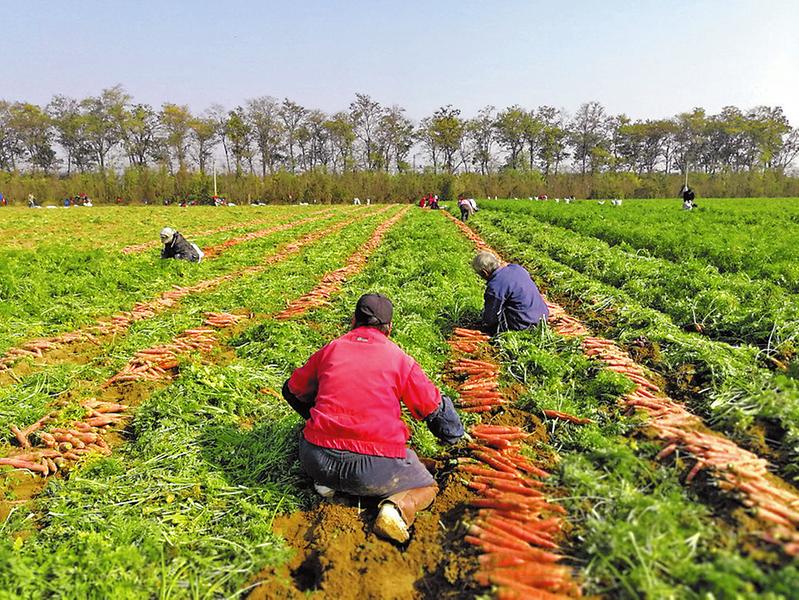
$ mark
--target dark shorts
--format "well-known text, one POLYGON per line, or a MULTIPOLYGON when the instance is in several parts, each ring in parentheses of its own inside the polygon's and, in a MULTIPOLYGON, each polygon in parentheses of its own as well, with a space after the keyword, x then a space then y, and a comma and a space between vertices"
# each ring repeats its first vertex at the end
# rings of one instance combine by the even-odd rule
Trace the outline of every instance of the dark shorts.
POLYGON ((299 458, 304 470, 315 482, 350 495, 386 497, 398 492, 410 489, 429 486, 435 484, 435 480, 422 464, 413 450, 407 448, 405 458, 393 458, 367 455, 346 451, 321 447, 308 442, 300 435, 299 450, 299 458))

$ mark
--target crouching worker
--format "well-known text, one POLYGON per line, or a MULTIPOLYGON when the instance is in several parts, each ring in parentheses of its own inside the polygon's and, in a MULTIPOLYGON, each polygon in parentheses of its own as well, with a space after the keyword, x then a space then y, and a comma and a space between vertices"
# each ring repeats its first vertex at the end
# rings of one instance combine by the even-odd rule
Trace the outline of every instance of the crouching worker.
POLYGON ((549 310, 537 287, 524 267, 516 264, 510 264, 503 266, 497 256, 487 251, 480 251, 471 262, 475 272, 487 282, 484 297, 484 308, 482 318, 482 328, 489 334, 511 330, 523 330, 531 328, 549 316, 549 310))
POLYGON ((160 235, 161 243, 165 245, 161 253, 161 259, 169 259, 173 258, 193 262, 200 262, 204 254, 197 245, 186 240, 180 233, 169 227, 166 227, 161 230, 160 235))
POLYGON ((401 417, 401 403, 405 404, 414 420, 423 420, 434 435, 444 443, 455 444, 464 434, 464 429, 450 399, 442 395, 414 360, 389 339, 392 328, 393 307, 389 299, 379 294, 366 294, 358 300, 349 332, 327 344, 311 356, 305 365, 295 370, 283 387, 283 397, 306 421, 300 441, 299 456, 303 469, 314 480, 316 491, 326 498, 338 491, 353 495, 382 498, 374 529, 378 535, 403 543, 409 539, 409 531, 417 512, 431 505, 438 490, 434 479, 407 444, 410 434, 401 417))

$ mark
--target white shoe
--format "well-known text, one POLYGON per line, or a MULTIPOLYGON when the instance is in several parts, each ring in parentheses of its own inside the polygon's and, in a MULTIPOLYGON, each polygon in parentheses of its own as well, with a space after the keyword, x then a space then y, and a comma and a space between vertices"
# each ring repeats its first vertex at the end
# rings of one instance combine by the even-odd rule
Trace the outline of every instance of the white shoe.
POLYGON ((374 529, 375 533, 383 537, 402 543, 408 542, 410 536, 407 525, 402 517, 398 508, 393 503, 387 502, 381 506, 381 507, 375 522, 374 529))
POLYGON ((334 496, 335 490, 326 486, 314 482, 314 488, 317 493, 324 498, 330 498, 334 496))

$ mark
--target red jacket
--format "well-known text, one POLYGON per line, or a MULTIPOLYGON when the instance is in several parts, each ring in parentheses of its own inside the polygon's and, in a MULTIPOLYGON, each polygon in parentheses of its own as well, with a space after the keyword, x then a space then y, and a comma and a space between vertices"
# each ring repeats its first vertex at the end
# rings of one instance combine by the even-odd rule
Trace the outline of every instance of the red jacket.
POLYGON ((359 327, 334 340, 313 354, 305 365, 295 370, 288 382, 288 389, 304 402, 312 403, 311 416, 304 429, 304 439, 315 445, 370 455, 399 458, 405 457, 406 445, 411 433, 401 419, 401 401, 405 404, 414 418, 423 419, 432 413, 441 403, 441 394, 415 361, 377 329, 372 327, 359 327))

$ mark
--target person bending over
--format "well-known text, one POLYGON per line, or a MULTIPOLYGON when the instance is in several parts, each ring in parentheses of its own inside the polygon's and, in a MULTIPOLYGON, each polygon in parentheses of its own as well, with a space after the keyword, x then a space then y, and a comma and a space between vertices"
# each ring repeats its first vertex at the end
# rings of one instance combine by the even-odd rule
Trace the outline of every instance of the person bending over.
POLYGON ((295 370, 283 387, 283 397, 306 421, 300 440, 299 457, 303 469, 314 481, 316 491, 326 498, 338 491, 353 495, 382 498, 374 527, 378 535, 402 543, 407 541, 417 512, 431 505, 438 490, 434 479, 407 444, 411 433, 402 420, 401 404, 405 405, 413 418, 424 421, 432 433, 444 443, 455 444, 464 434, 464 429, 450 399, 439 391, 414 360, 389 339, 392 328, 393 305, 388 298, 379 294, 365 294, 358 300, 349 332, 327 344, 311 356, 305 365, 295 370))
POLYGON ((481 251, 472 259, 472 268, 487 282, 484 297, 484 308, 482 318, 482 328, 489 334, 511 330, 523 330, 533 327, 549 316, 548 308, 536 285, 525 268, 516 264, 510 264, 503 266, 497 256, 487 251, 481 251))
POLYGON ((202 258, 203 254, 197 245, 189 242, 180 233, 169 227, 164 227, 160 233, 160 238, 161 242, 164 246, 161 252, 161 259, 173 259, 186 260, 192 262, 200 262, 202 258))

